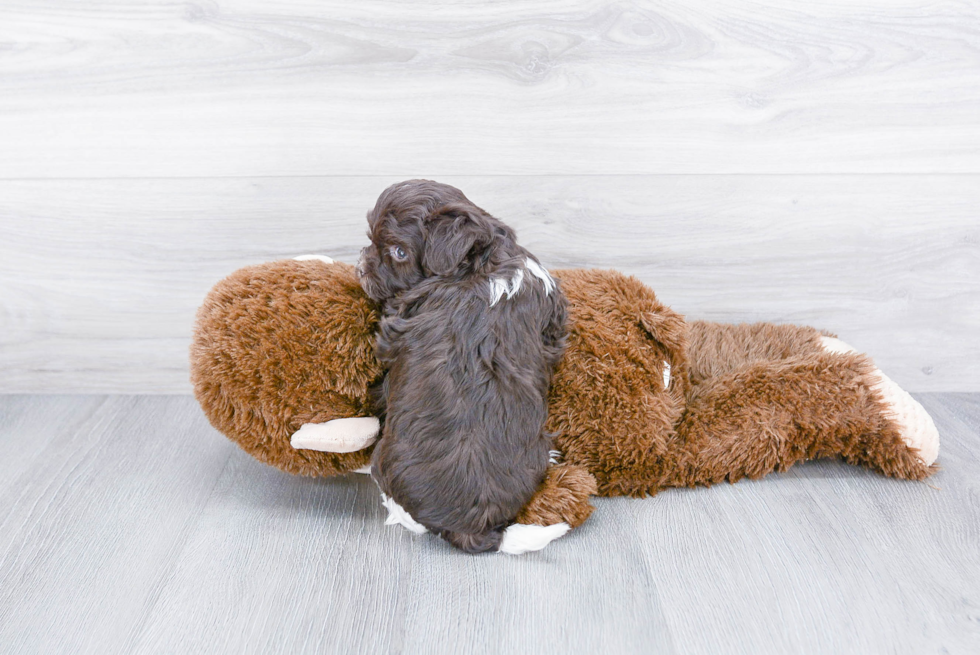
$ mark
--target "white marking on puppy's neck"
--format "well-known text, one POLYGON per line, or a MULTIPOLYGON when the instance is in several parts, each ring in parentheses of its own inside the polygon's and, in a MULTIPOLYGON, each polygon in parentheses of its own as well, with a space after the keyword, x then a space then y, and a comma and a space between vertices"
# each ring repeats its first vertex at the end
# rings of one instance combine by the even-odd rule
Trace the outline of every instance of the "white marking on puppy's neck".
POLYGON ((555 284, 554 280, 547 271, 547 270, 535 261, 529 258, 525 258, 525 265, 530 273, 543 281, 545 287, 546 295, 550 295, 551 291, 555 289, 555 284))
POLYGON ((498 550, 503 553, 513 555, 519 555, 527 552, 541 550, 551 542, 567 533, 571 529, 568 523, 559 523, 548 526, 521 524, 511 524, 504 532, 502 540, 498 550))
POLYGON ((390 497, 383 493, 381 495, 382 503, 389 513, 384 525, 393 525, 400 524, 412 532, 418 534, 422 534, 427 532, 427 528, 414 520, 409 513, 390 497))
MULTIPOLYGON (((509 282, 503 278, 490 278, 489 282, 490 288, 490 306, 492 307, 506 295, 509 300, 521 290, 524 279, 524 268, 517 268, 509 282)), ((530 274, 543 282, 546 294, 549 295, 554 290, 556 285, 554 280, 542 266, 530 258, 525 258, 524 265, 530 274)))
POLYGON ((511 298, 520 291, 524 277, 524 269, 517 269, 509 283, 504 278, 491 278, 489 282, 490 286, 491 297, 490 306, 494 306, 506 293, 507 299, 511 298))

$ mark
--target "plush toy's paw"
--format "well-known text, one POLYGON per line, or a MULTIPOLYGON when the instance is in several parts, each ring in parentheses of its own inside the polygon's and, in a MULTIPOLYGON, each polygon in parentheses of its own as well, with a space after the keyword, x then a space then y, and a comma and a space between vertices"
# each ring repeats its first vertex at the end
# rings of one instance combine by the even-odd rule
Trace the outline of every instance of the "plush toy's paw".
POLYGON ((536 525, 514 524, 505 529, 499 551, 511 555, 519 555, 528 552, 541 550, 551 542, 567 533, 571 528, 566 522, 546 526, 536 525))
MULTIPOLYGON (((885 413, 888 418, 894 421, 900 426, 903 438, 908 446, 916 451, 919 458, 927 466, 932 465, 938 457, 939 445, 939 434, 931 417, 924 407, 880 370, 876 368, 872 374, 873 380, 872 386, 881 396, 888 408, 885 413)), ((821 337, 824 347, 829 352, 842 353, 857 352, 852 347, 837 339, 829 337, 821 337)))
POLYGON ((311 423, 303 424, 300 429, 292 435, 290 442, 293 448, 339 453, 355 452, 368 447, 376 441, 380 428, 380 423, 376 417, 353 417, 332 420, 325 423, 311 423))
POLYGON ((543 526, 566 524, 574 528, 579 526, 587 519, 594 509, 588 498, 598 492, 594 476, 584 466, 567 463, 553 463, 562 458, 560 454, 552 456, 552 465, 548 467, 544 479, 535 494, 516 517, 516 522, 520 524, 543 526))

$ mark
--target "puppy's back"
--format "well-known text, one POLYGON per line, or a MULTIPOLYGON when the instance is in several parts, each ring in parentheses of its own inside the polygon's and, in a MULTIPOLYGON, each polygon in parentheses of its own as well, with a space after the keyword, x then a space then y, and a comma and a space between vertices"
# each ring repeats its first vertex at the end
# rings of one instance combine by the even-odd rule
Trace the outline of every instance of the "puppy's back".
POLYGON ((408 317, 383 321, 378 354, 390 369, 385 381, 388 404, 384 435, 375 450, 372 471, 384 492, 393 497, 415 520, 467 552, 497 550, 504 530, 537 489, 548 464, 550 438, 543 432, 551 374, 563 347, 565 301, 559 289, 531 283, 511 297, 492 302, 491 290, 474 280, 434 287, 408 317))

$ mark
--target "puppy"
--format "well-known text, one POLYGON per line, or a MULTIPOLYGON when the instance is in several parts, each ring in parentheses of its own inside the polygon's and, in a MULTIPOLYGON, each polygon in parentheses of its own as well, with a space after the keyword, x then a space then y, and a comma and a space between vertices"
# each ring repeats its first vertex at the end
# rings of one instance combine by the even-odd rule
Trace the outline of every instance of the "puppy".
POLYGON ((549 463, 550 438, 543 429, 547 413, 547 395, 552 373, 565 347, 566 300, 558 284, 529 252, 517 244, 513 230, 469 201, 458 188, 430 181, 414 180, 393 185, 384 191, 368 216, 370 245, 362 250, 357 272, 363 289, 382 309, 376 354, 388 370, 377 394, 379 412, 383 418, 382 436, 373 453, 371 470, 392 516, 418 532, 431 530, 466 552, 498 550, 504 531, 536 490, 549 463))

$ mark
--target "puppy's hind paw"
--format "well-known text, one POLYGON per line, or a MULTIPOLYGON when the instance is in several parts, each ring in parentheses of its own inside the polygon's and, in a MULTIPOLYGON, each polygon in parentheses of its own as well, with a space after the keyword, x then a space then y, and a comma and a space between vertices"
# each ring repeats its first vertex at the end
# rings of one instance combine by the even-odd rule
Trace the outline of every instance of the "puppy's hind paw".
POLYGON ((571 529, 567 523, 559 523, 547 526, 520 524, 511 524, 504 532, 502 541, 499 548, 499 552, 514 555, 519 555, 528 552, 541 550, 552 541, 564 535, 571 529))

